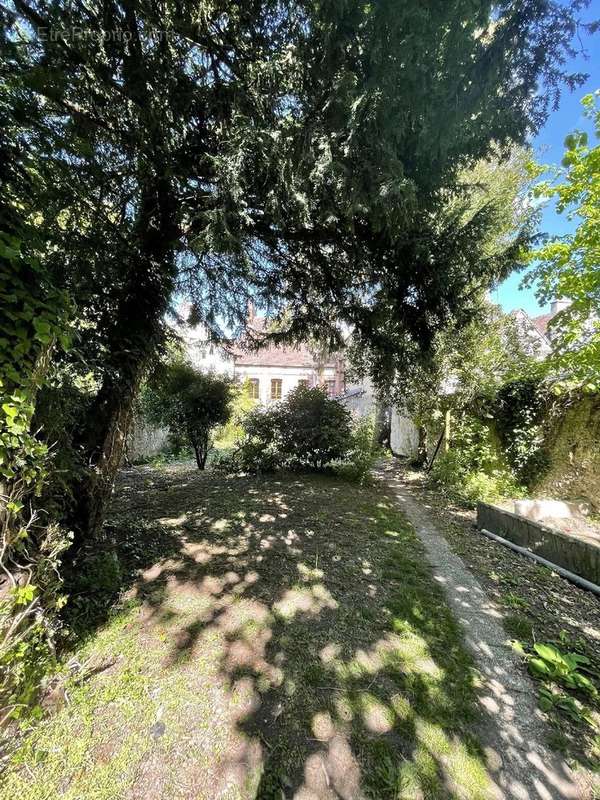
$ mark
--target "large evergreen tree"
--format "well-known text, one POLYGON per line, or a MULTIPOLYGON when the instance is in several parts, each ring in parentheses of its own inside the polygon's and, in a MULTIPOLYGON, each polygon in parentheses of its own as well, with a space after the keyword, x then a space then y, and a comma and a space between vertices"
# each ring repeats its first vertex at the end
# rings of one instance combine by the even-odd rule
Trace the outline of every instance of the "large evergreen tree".
POLYGON ((562 65, 582 0, 565 5, 549 0, 493 3, 473 0, 310 2, 276 0, 216 1, 103 0, 92 5, 78 1, 13 0, 3 11, 2 63, 12 107, 12 128, 38 178, 38 190, 20 201, 43 229, 57 284, 67 287, 77 302, 82 334, 79 351, 98 388, 78 425, 77 443, 87 470, 74 520, 80 531, 97 530, 120 458, 135 392, 144 369, 163 337, 162 320, 178 280, 192 293, 201 316, 215 329, 219 318, 240 323, 249 293, 276 308, 287 307, 290 324, 275 335, 295 337, 317 329, 334 338, 333 318, 346 318, 362 337, 387 354, 425 349, 449 317, 467 317, 475 289, 504 274, 509 258, 480 259, 479 237, 489 220, 485 210, 459 226, 446 212, 450 198, 465 194, 459 171, 498 147, 502 150, 538 128, 564 75, 562 65))

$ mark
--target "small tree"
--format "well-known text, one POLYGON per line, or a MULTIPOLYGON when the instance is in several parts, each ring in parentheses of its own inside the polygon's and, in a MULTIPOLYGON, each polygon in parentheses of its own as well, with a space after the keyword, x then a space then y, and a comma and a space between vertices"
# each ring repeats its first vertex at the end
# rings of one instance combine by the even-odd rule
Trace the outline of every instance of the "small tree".
POLYGON ((229 420, 233 388, 230 380, 217 374, 199 372, 189 364, 178 362, 167 366, 150 382, 145 391, 143 401, 144 412, 149 421, 167 427, 173 437, 184 437, 191 445, 194 451, 198 469, 204 470, 211 443, 211 432, 216 426, 224 424, 229 420))

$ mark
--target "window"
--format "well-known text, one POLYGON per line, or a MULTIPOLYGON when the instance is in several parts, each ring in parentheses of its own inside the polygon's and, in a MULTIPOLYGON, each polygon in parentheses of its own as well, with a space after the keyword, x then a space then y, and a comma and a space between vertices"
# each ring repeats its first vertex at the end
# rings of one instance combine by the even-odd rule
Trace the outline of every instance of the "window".
POLYGON ((248 394, 253 399, 259 399, 259 379, 249 379, 248 394))
POLYGON ((332 397, 335 396, 336 392, 336 384, 335 380, 327 380, 326 383, 326 389, 328 397, 332 397))
POLYGON ((276 400, 281 399, 282 395, 282 379, 271 379, 271 399, 276 400))
POLYGON ((308 379, 300 379, 298 382, 298 386, 301 387, 308 388, 308 379))

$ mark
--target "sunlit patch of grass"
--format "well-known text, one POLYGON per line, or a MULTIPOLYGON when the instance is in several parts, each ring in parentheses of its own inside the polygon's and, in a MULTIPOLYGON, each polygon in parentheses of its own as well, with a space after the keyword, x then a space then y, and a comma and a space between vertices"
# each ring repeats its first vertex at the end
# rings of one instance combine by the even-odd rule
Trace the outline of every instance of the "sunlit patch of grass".
POLYGON ((416 534, 380 487, 355 487, 328 476, 231 479, 192 475, 183 484, 161 475, 160 498, 151 486, 144 495, 157 519, 187 518, 183 542, 170 539, 157 567, 146 561, 137 597, 92 635, 78 654, 79 660, 113 665, 83 680, 75 675, 68 682, 69 705, 31 732, 8 773, 9 797, 111 800, 144 795, 146 781, 160 780, 159 797, 227 798, 231 800, 279 800, 305 787, 310 796, 312 780, 326 780, 339 796, 359 796, 359 791, 335 783, 359 776, 360 794, 378 800, 457 797, 472 800, 489 797, 482 756, 468 732, 475 715, 474 673, 457 625, 432 578, 416 534), (255 535, 240 523, 250 518, 258 526, 255 535), (218 795, 211 775, 222 778, 218 795))
MULTIPOLYGON (((225 756, 229 747, 226 729, 216 732, 210 722, 212 699, 209 691, 198 693, 198 685, 185 670, 166 671, 161 662, 172 646, 169 627, 156 626, 151 636, 140 637, 139 603, 130 603, 78 651, 81 670, 68 678, 65 684, 67 703, 59 712, 36 726, 15 755, 0 797, 26 796, 32 800, 61 796, 68 800, 88 799, 105 800, 126 797, 139 776, 140 767, 145 761, 160 760, 161 780, 166 787, 164 796, 171 796, 168 785, 177 786, 177 767, 196 751, 196 768, 211 769, 220 752, 225 756), (211 743, 210 755, 195 741, 204 734, 211 743), (182 756, 181 742, 185 740, 192 749, 182 756), (190 737, 189 724, 193 720, 194 736, 190 737)), ((205 683, 220 661, 218 649, 211 649, 207 638, 206 657, 195 660, 194 669, 205 683)), ((192 603, 189 597, 182 613, 190 612, 192 603)))

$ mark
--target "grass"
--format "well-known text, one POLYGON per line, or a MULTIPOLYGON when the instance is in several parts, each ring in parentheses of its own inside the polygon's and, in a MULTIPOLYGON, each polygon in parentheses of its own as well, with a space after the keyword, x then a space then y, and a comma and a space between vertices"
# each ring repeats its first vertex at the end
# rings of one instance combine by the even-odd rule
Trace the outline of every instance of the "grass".
MULTIPOLYGON (((153 470, 146 468, 124 474, 110 525, 118 544, 124 584, 119 603, 87 637, 61 682, 69 701, 30 730, 5 773, 1 797, 113 799, 135 797, 273 799, 291 796, 364 796, 379 800, 403 798, 488 798, 490 790, 483 757, 469 730, 476 717, 474 672, 458 627, 432 578, 416 534, 380 487, 357 487, 331 477, 229 478, 183 470, 153 470)), ((86 616, 79 598, 80 619, 97 622, 101 615, 86 616)))

